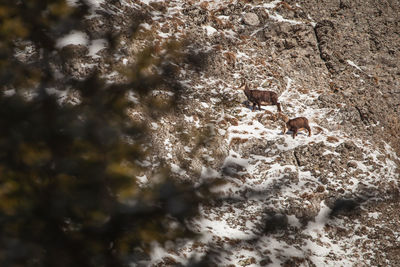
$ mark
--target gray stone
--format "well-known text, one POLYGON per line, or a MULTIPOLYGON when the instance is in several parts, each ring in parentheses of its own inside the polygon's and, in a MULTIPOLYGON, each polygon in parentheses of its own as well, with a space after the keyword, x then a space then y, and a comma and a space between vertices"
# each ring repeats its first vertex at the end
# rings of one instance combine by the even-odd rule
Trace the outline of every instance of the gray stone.
POLYGON ((254 13, 246 13, 243 17, 243 19, 244 23, 251 26, 255 26, 259 25, 260 22, 258 16, 254 13))

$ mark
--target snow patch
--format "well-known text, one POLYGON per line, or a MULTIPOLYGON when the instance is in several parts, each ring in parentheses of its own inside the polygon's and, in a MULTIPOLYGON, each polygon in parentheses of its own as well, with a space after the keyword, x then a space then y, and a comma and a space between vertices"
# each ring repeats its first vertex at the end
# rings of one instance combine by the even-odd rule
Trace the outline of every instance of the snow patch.
POLYGON ((207 25, 202 27, 202 28, 206 30, 207 35, 209 35, 209 36, 214 34, 214 33, 218 32, 216 29, 211 26, 207 25))
POLYGON ((86 33, 79 31, 73 30, 68 34, 60 38, 56 41, 56 47, 59 49, 63 48, 64 46, 71 45, 82 45, 86 46, 88 44, 89 40, 89 39, 86 33))
POLYGON ((350 60, 346 60, 346 61, 349 65, 354 67, 359 70, 362 71, 362 69, 352 61, 350 60))
POLYGON ((181 176, 186 175, 186 171, 182 169, 177 165, 172 163, 171 166, 171 171, 181 176))
POLYGON ((148 183, 148 180, 146 175, 141 175, 143 176, 136 176, 136 178, 140 184, 144 184, 148 183))
POLYGON ((201 179, 216 178, 220 176, 219 172, 211 168, 207 167, 205 167, 203 166, 202 168, 200 177, 201 179))
POLYGON ((95 39, 97 40, 92 40, 90 46, 88 47, 89 51, 88 55, 92 57, 93 58, 100 58, 100 57, 97 53, 107 47, 108 43, 106 39, 95 39))

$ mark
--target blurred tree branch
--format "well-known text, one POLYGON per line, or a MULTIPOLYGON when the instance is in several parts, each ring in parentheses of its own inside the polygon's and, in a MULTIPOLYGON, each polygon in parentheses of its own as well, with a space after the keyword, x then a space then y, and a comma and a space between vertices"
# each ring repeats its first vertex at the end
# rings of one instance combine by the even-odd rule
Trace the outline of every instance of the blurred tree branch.
MULTIPOLYGON (((156 59, 152 56, 152 48, 142 55, 134 66, 120 71, 127 78, 125 83, 109 84, 95 71, 85 79, 57 78, 50 64, 52 53, 57 53, 55 45, 57 39, 80 25, 89 8, 85 1, 80 1, 73 7, 62 0, 46 0, 16 1, 6 0, 0 4, 0 90, 0 208, 0 266, 123 266, 132 261, 132 253, 135 248, 141 248, 146 252, 153 241, 162 242, 195 235, 186 227, 185 221, 197 214, 197 205, 203 200, 191 184, 179 183, 169 178, 168 170, 161 173, 163 178, 158 184, 145 189, 138 187, 135 177, 141 167, 134 163, 145 155, 140 145, 148 142, 146 128, 130 120, 126 111, 130 104, 125 95, 132 90, 143 96, 161 86, 170 88, 178 98, 181 89, 174 76, 173 62, 183 60, 177 51, 180 45, 172 40, 165 55, 156 59), (59 105, 55 96, 48 93, 47 88, 54 83, 64 89, 71 87, 77 90, 81 98, 79 103, 59 105), (27 45, 33 46, 35 56, 28 60, 17 60, 17 52, 23 53, 27 45), (161 71, 145 74, 150 65, 154 66, 161 71), (34 93, 30 100, 24 94, 27 90, 34 93), (11 96, 6 94, 7 89, 16 91, 11 96)), ((117 35, 109 33, 108 38, 112 51, 117 35)), ((200 186, 203 193, 208 189, 200 186)), ((169 108, 175 106, 173 101, 169 108)))

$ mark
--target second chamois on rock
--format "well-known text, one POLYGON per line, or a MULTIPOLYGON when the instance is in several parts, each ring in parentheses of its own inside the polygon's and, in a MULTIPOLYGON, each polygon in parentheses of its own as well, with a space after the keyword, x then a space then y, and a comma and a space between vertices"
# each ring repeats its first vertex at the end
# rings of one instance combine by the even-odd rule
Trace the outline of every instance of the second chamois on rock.
POLYGON ((292 131, 292 136, 294 139, 296 135, 297 137, 297 132, 300 130, 305 129, 308 131, 308 135, 310 138, 311 134, 311 129, 309 125, 308 119, 304 117, 299 117, 291 119, 284 115, 282 115, 284 123, 283 128, 283 134, 286 134, 287 131, 292 131))
POLYGON ((252 110, 253 112, 256 108, 256 104, 258 107, 260 111, 261 109, 260 105, 262 104, 267 105, 276 105, 279 112, 281 112, 281 106, 279 102, 278 101, 278 97, 277 93, 272 91, 250 90, 245 80, 243 79, 242 78, 242 82, 239 88, 239 89, 243 90, 248 100, 252 103, 253 103, 252 110))

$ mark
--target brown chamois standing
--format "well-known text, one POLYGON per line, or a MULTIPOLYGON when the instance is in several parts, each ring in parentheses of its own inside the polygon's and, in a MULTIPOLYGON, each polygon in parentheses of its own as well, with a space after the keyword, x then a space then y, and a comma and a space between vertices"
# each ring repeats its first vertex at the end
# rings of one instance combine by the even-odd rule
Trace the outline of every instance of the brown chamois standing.
POLYGON ((308 131, 308 135, 310 138, 311 134, 311 129, 309 125, 308 119, 304 117, 299 117, 291 119, 284 115, 282 115, 283 119, 285 123, 283 127, 283 134, 287 134, 285 133, 289 130, 292 131, 292 135, 293 139, 297 136, 297 132, 300 130, 302 130, 306 129, 308 131))
POLYGON ((243 90, 248 100, 252 103, 253 103, 252 110, 253 112, 256 108, 257 104, 260 111, 261 109, 260 105, 262 104, 269 105, 276 105, 279 112, 281 112, 281 106, 279 102, 278 101, 278 94, 272 91, 250 90, 245 80, 243 78, 242 80, 242 84, 238 88, 243 90))

